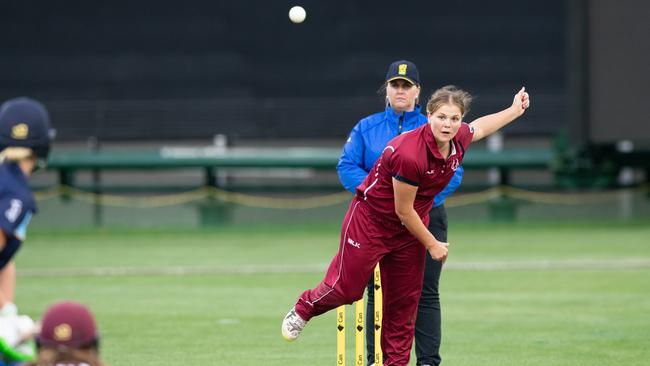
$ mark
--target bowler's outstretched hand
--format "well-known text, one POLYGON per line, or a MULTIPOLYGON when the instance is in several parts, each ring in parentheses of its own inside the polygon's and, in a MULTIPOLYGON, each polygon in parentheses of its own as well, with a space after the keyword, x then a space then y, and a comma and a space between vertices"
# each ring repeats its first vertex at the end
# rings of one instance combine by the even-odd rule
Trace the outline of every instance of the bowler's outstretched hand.
POLYGON ((525 87, 522 87, 518 93, 514 97, 512 107, 517 113, 517 116, 521 116, 530 105, 530 99, 529 94, 525 91, 525 87))

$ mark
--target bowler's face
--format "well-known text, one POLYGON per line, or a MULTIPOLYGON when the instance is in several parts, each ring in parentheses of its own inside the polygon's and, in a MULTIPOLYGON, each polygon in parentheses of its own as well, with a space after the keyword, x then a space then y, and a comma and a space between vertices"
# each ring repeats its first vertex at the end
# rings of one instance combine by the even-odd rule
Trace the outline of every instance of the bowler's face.
POLYGON ((448 142, 455 137, 461 125, 462 119, 462 114, 460 109, 458 106, 450 104, 444 104, 434 112, 428 115, 428 120, 431 125, 434 136, 437 142, 440 144, 448 142))

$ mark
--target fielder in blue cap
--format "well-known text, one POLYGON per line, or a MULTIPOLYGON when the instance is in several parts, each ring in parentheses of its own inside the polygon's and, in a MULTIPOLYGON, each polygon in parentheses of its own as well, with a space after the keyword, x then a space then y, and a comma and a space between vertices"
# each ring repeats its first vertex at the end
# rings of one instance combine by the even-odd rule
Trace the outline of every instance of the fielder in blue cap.
POLYGON ((25 239, 27 227, 32 216, 37 210, 35 200, 28 184, 28 179, 36 168, 45 164, 50 148, 51 137, 50 120, 48 112, 44 105, 37 101, 29 98, 16 98, 7 101, 0 106, 0 316, 15 316, 17 311, 14 301, 14 296, 16 280, 15 265, 13 258, 25 239))

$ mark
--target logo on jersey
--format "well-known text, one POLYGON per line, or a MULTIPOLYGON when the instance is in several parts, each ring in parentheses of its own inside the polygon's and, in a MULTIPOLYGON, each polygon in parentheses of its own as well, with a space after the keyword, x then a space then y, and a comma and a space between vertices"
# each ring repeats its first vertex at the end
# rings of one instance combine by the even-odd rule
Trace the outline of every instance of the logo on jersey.
POLYGON ((455 171, 458 169, 460 163, 458 159, 454 159, 452 162, 451 168, 454 172, 455 171))
POLYGON ((23 205, 21 200, 16 199, 12 199, 10 202, 10 206, 5 212, 5 216, 7 220, 11 223, 13 223, 17 220, 21 213, 23 205))
POLYGON ((356 243, 353 239, 349 238, 348 237, 347 243, 357 248, 360 248, 361 246, 361 244, 357 242, 356 243))
POLYGON ((407 67, 408 67, 407 64, 400 64, 398 67, 398 74, 401 75, 406 75, 407 67))
POLYGON ((27 138, 29 133, 29 128, 27 124, 24 123, 20 123, 12 127, 11 133, 11 137, 14 139, 23 140, 27 138))
POLYGON ((435 172, 432 168, 432 170, 429 170, 425 172, 425 174, 430 175, 435 174, 435 172))
POLYGON ((474 134, 474 129, 472 125, 470 123, 469 125, 469 129, 470 133, 474 134))

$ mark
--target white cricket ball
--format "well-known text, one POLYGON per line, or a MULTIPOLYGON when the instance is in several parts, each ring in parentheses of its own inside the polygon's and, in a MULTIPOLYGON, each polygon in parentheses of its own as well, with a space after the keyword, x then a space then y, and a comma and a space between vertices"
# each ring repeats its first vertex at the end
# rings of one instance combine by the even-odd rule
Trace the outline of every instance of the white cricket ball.
POLYGON ((300 6, 295 6, 290 9, 289 13, 289 17, 292 22, 297 24, 301 23, 305 20, 306 16, 306 12, 304 8, 300 6))

